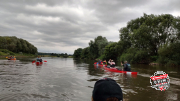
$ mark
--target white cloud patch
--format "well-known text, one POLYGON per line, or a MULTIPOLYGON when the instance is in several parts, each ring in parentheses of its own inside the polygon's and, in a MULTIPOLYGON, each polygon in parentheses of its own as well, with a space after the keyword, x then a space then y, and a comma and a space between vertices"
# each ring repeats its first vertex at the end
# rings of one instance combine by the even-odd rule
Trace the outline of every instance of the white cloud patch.
POLYGON ((16 18, 18 19, 16 20, 22 21, 28 23, 36 24, 37 25, 41 25, 51 23, 57 23, 61 21, 63 21, 58 17, 53 17, 49 16, 47 17, 43 16, 39 16, 29 15, 31 16, 23 14, 18 14, 16 18))

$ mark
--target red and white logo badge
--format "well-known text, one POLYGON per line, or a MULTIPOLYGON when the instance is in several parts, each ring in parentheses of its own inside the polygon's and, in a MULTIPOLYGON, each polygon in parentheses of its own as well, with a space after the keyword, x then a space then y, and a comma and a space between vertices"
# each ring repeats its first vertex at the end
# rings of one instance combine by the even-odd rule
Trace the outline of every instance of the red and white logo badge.
POLYGON ((166 72, 160 71, 158 71, 154 73, 155 74, 151 76, 150 79, 151 87, 156 89, 157 90, 162 90, 160 91, 164 90, 164 91, 168 89, 170 86, 170 80, 168 74, 164 73, 166 72), (160 75, 161 74, 163 75, 160 75))

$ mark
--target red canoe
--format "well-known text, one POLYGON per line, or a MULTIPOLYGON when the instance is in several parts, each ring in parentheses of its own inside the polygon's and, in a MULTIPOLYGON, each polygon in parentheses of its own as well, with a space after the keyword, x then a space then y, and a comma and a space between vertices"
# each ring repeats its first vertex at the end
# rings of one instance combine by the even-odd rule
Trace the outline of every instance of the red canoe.
POLYGON ((36 65, 40 65, 44 63, 42 62, 36 62, 36 65))
POLYGON ((122 71, 115 68, 110 68, 104 67, 106 71, 107 70, 113 72, 121 73, 125 73, 128 74, 137 75, 137 72, 127 71, 122 71))
MULTIPOLYGON (((106 65, 98 64, 98 66, 108 66, 106 65)), ((95 62, 94 65, 97 65, 97 62, 95 62)))

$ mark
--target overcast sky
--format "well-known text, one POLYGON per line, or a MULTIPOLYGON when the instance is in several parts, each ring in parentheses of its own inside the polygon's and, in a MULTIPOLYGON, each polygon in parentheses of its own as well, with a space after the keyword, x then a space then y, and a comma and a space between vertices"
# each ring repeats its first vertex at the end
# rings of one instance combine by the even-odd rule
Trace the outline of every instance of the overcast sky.
POLYGON ((150 14, 171 14, 175 16, 180 16, 180 0, 0 0, 0 36, 15 36, 19 38, 22 38, 28 41, 32 44, 37 47, 39 52, 47 52, 64 53, 73 54, 74 50, 78 48, 83 48, 87 47, 89 42, 99 35, 106 37, 110 41, 119 41, 119 29, 126 26, 127 22, 131 20, 139 17, 143 15, 143 13, 150 14))

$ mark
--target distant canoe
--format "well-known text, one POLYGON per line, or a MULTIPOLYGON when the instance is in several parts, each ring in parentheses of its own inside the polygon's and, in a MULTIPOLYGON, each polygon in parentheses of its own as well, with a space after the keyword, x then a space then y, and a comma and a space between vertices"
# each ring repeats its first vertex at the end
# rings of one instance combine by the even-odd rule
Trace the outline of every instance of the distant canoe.
POLYGON ((12 58, 14 59, 7 59, 10 60, 16 60, 16 58, 12 58))

